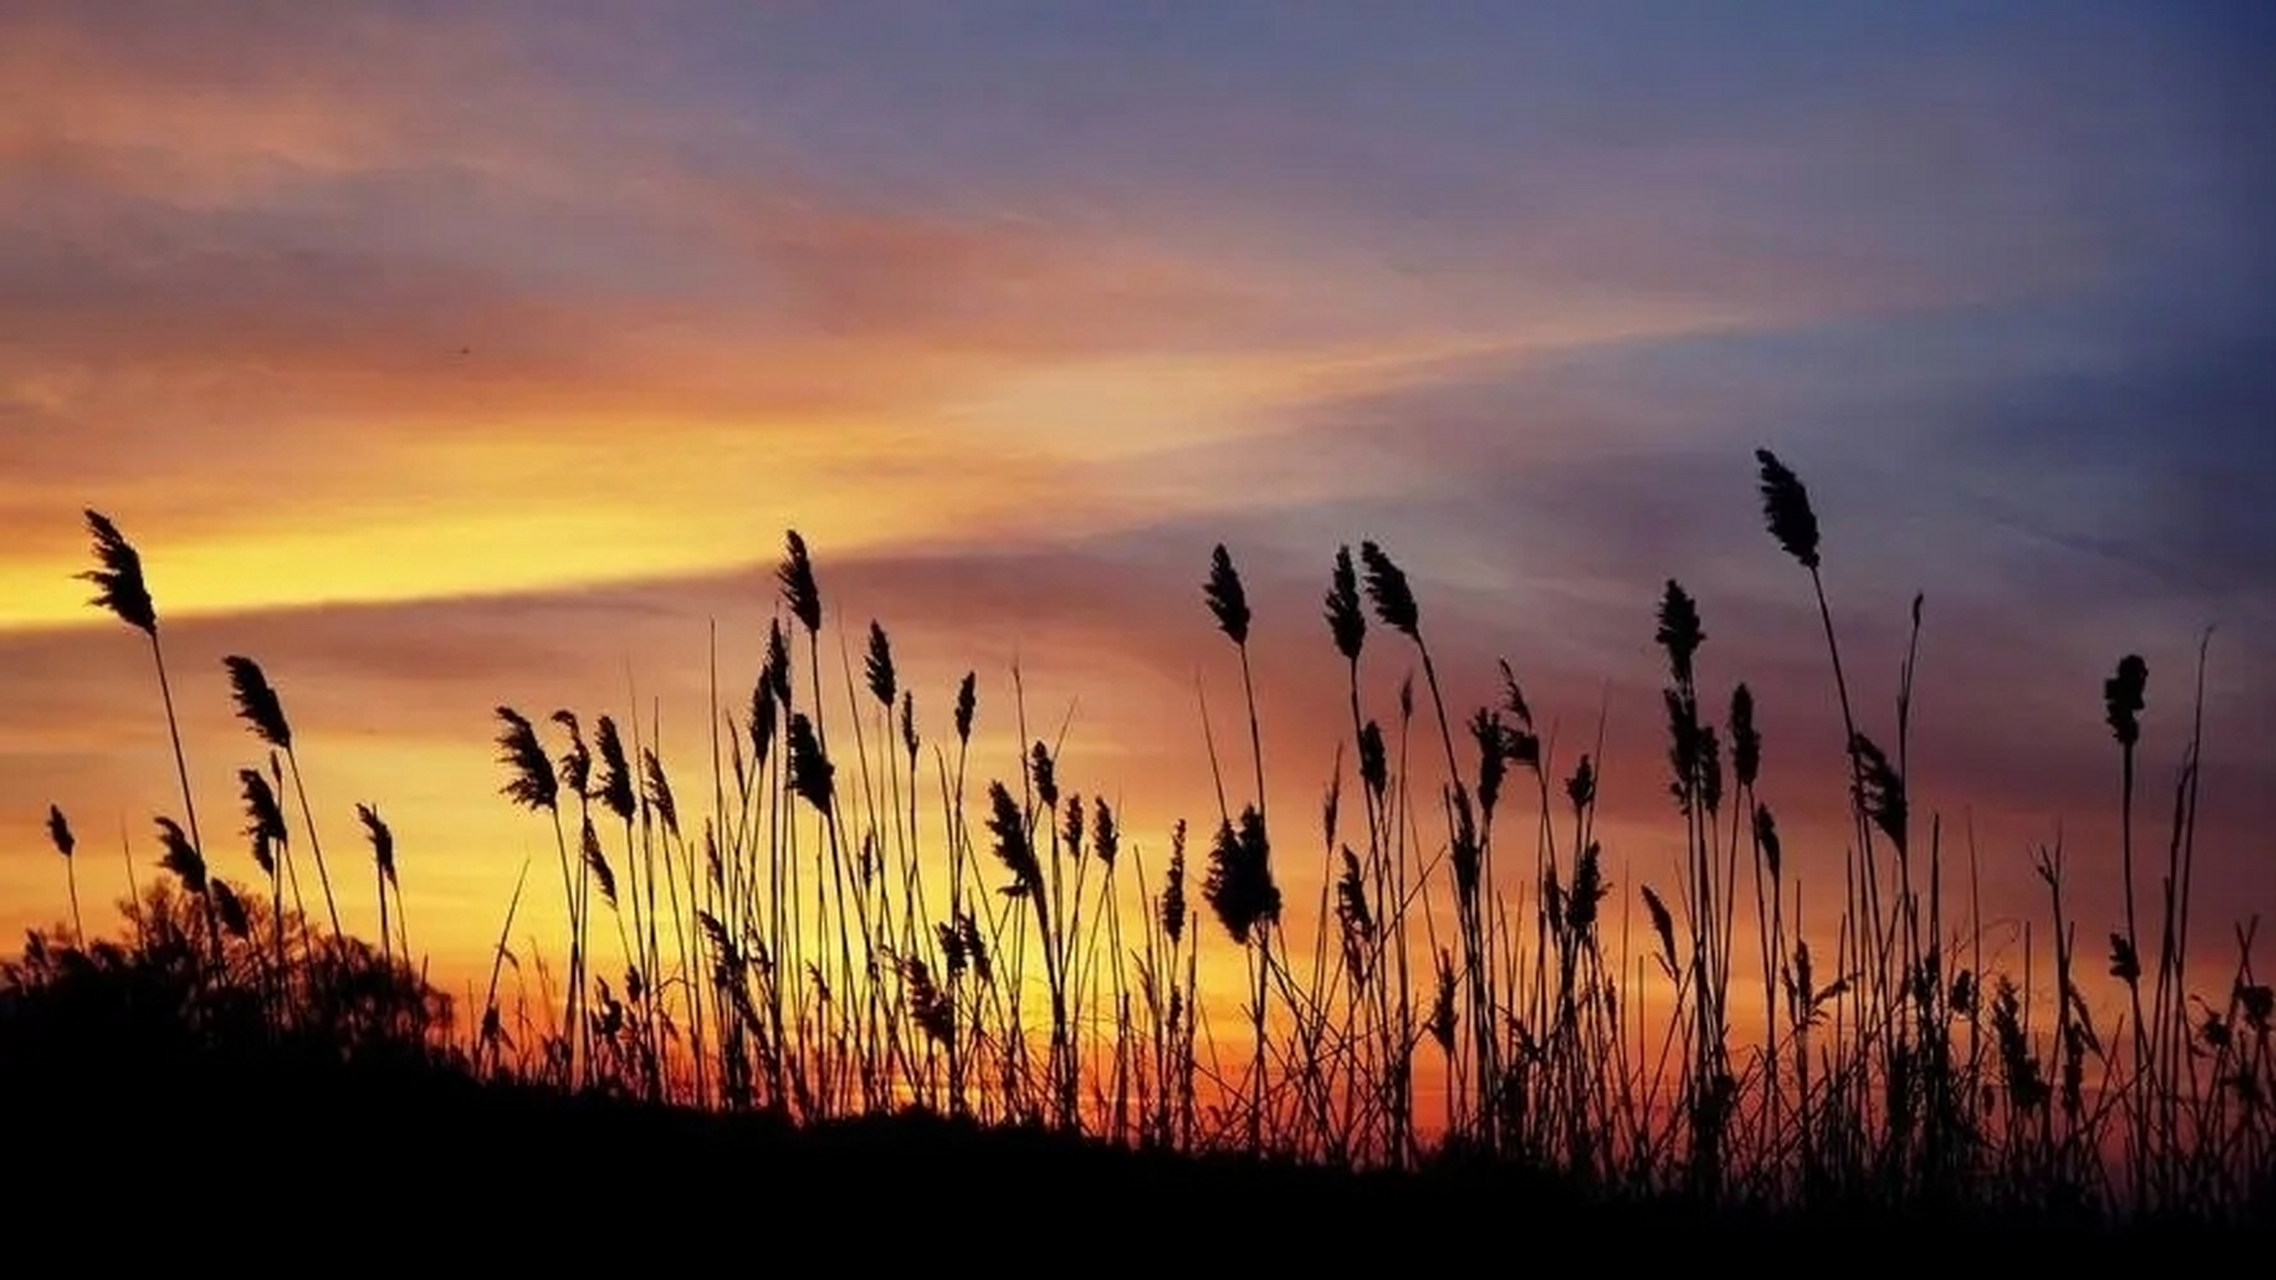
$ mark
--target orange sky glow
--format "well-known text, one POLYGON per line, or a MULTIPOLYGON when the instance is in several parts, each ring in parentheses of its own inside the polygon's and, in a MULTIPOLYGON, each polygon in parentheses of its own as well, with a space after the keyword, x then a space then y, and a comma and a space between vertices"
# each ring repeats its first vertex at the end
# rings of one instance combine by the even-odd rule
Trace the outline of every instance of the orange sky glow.
MULTIPOLYGON (((1065 32, 1002 36, 992 49, 1083 105, 1029 137, 983 93, 896 44, 859 55, 785 13, 746 21, 838 53, 841 76, 771 81, 673 68, 679 35, 625 43, 619 17, 480 4, 449 16, 264 20, 259 38, 172 6, 29 4, 0 15, 0 923, 10 938, 66 918, 63 872, 41 825, 51 802, 71 816, 90 915, 156 867, 152 819, 180 807, 147 645, 87 603, 85 507, 109 513, 141 550, 158 606, 211 863, 250 884, 233 779, 264 754, 232 715, 221 657, 254 655, 285 697, 350 921, 377 925, 352 806, 376 803, 395 829, 410 936, 453 994, 478 982, 523 860, 537 860, 515 941, 558 936, 550 828, 500 798, 493 707, 661 718, 665 760, 691 811, 709 814, 711 639, 724 705, 748 698, 788 528, 815 548, 829 649, 884 623, 931 742, 966 670, 981 679, 974 790, 1021 767, 1010 674, 1020 669, 1032 739, 1066 729, 1062 785, 1114 800, 1144 857, 1163 857, 1171 824, 1216 825, 1197 687, 1239 805, 1249 764, 1236 657, 1201 603, 1211 546, 1227 542, 1250 582, 1265 757, 1291 928, 1308 954, 1323 861, 1317 813, 1348 717, 1319 602, 1336 547, 1376 538, 1413 574, 1454 717, 1494 698, 1505 657, 1525 684, 1560 781, 1604 725, 1604 840, 1621 911, 1645 882, 1672 894, 1683 829, 1668 796, 1652 610, 1671 576, 1700 597, 1711 707, 1746 679, 1763 703, 1768 799, 1809 891, 1836 899, 1846 831, 1839 722, 1808 579, 1760 529, 1751 450, 1774 447, 1810 482, 1826 532, 1827 580, 1868 725, 1887 738, 1912 592, 1927 596, 1915 743, 1916 828, 1980 863, 1987 953, 2019 960, 2021 922, 2045 913, 2029 850, 2064 842, 2083 936, 2114 927, 2118 754, 2101 719, 2100 683, 2126 651, 2150 662, 2141 838, 2161 851, 2202 630, 2212 623, 2199 884, 2206 983, 2235 959, 2230 923, 2276 910, 2268 846, 2276 675, 2264 552, 2267 445, 2222 415, 2269 389, 2126 406, 2212 444, 2151 448, 2125 423, 2051 447, 2043 421, 2171 372, 2132 365, 2163 304, 2126 293, 2145 253, 2213 278, 2271 278, 2234 210, 2260 207, 2202 127, 2195 46, 2066 46, 2025 59, 1900 50, 1854 87, 1811 81, 1823 109, 1695 121, 1681 88, 1515 104, 1538 122, 1502 138, 1484 88, 1454 77, 1441 108, 1468 123, 1369 134, 1370 110, 1296 77, 1179 75, 1173 56, 1128 71, 1132 101, 1091 102, 1065 32), (2078 67, 2142 87, 2138 117, 2096 99, 2078 134, 2031 125, 2079 104, 2078 67), (2079 165, 2083 207, 2047 207, 2012 170, 2079 165), (2148 176, 2100 176, 2093 156, 2165 156, 2148 176), (967 119, 971 152, 925 139, 967 119), (2007 124, 1966 133, 1988 102, 2007 124)), ((1364 670, 1369 714, 1388 720, 1413 647, 1376 627, 1364 670)), ((1224 1018, 1236 1017, 1238 953, 1211 932, 1203 963, 1224 1018)), ((1519 831, 1537 819, 1529 782, 1512 786, 1519 831)))

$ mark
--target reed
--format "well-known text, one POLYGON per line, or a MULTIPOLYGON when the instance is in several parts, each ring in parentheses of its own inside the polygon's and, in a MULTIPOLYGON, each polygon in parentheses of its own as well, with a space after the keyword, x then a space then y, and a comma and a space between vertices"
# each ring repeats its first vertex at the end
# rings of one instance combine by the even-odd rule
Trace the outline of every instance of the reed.
POLYGON ((1840 710, 1851 843, 1837 859, 1779 823, 1758 686, 1712 671, 1703 603, 1670 579, 1636 629, 1660 654, 1669 858, 1621 848, 1598 814, 1628 774, 1608 771, 1602 707, 1593 742, 1559 748, 1552 693, 1522 688, 1510 661, 1473 676, 1493 693, 1458 720, 1423 630, 1419 587, 1375 541, 1334 553, 1318 615, 1342 672, 1332 770, 1321 793, 1319 894, 1283 896, 1291 828, 1268 820, 1254 602, 1229 550, 1212 548, 1202 603, 1240 668, 1252 795, 1230 794, 1205 698, 1200 721, 1220 807, 1216 824, 1132 830, 1110 783, 1079 777, 1065 739, 1032 734, 1021 672, 1002 717, 1017 751, 974 771, 980 674, 966 672, 931 729, 883 619, 837 650, 837 705, 820 644, 824 599, 806 542, 789 533, 746 702, 711 708, 709 815, 646 718, 553 712, 546 732, 511 707, 494 708, 503 797, 553 828, 566 919, 559 993, 545 940, 511 951, 528 865, 508 900, 474 1025, 461 1029, 424 982, 405 918, 394 834, 373 803, 356 804, 380 891, 376 947, 341 928, 281 698, 253 659, 225 659, 237 715, 271 756, 235 776, 265 893, 247 893, 209 867, 139 556, 96 516, 98 604, 150 638, 183 792, 183 821, 156 819, 167 879, 126 903, 131 943, 92 941, 81 919, 71 826, 49 809, 72 912, 69 947, 34 946, 0 981, 43 991, 83 971, 177 972, 205 1035, 250 1025, 267 1044, 321 1036, 371 1052, 447 1060, 482 1078, 812 1123, 916 1107, 982 1125, 1042 1125, 1141 1147, 1402 1170, 1461 1157, 1549 1171, 1599 1196, 1676 1195, 1725 1210, 1832 1204, 2224 1217, 2270 1195, 2276 1000, 2253 966, 2254 922, 2236 928, 2234 964, 2208 978, 2189 940, 2203 760, 2203 672, 2171 787, 2165 866, 2149 903, 2136 903, 2138 783, 2154 736, 2143 659, 2128 654, 2103 683, 2103 715, 2119 747, 2118 828, 2104 849, 2061 838, 2031 854, 2043 896, 2005 959, 1989 949, 1972 830, 1963 893, 1946 866, 1944 817, 1916 785, 1913 740, 1921 597, 1896 689, 1894 736, 1862 728, 1823 578, 1819 517, 1798 475, 1766 450, 1755 455, 1764 521, 1779 549, 1807 569, 1840 710), (2078 943, 2078 878, 2107 871, 2123 879, 2124 922, 2101 966, 2078 943), (333 932, 317 946, 295 879, 282 794, 289 766, 333 932), (1385 670, 1372 625, 1411 643, 1439 745, 1414 752, 1417 680, 1385 670), (1217 995, 1238 998, 1238 1026, 1210 1026, 1217 995), (503 989, 508 970, 537 993, 514 1006, 503 989), (1840 869, 1842 884, 1804 884, 1803 867, 1840 869))

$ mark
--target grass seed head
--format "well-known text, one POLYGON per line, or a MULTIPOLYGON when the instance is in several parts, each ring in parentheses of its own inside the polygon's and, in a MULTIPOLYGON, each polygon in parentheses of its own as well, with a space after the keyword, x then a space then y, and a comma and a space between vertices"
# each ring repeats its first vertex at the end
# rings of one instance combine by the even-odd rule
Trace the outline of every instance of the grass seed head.
POLYGON ((1852 749, 1859 765, 1855 788, 1858 805, 1901 853, 1907 848, 1908 807, 1904 780, 1882 750, 1861 732, 1853 738, 1852 749))
POLYGON ((834 766, 825 755, 810 721, 803 713, 793 713, 789 723, 788 753, 792 790, 825 816, 831 814, 834 797, 834 766))
POLYGON ((268 778, 256 768, 239 769, 241 795, 248 824, 244 833, 254 841, 282 845, 290 842, 281 806, 268 778))
POLYGON ((2146 663, 2139 655, 2129 654, 2120 661, 2114 675, 2104 683, 2107 722, 2120 746, 2131 748, 2139 741, 2140 731, 2139 717, 2145 706, 2145 694, 2147 674, 2146 663))
POLYGON ((1363 725, 1358 736, 1359 773, 1363 784, 1379 803, 1384 798, 1388 784, 1388 768, 1387 751, 1382 731, 1378 723, 1371 720, 1363 725))
POLYGON ((1120 835, 1115 816, 1104 797, 1094 799, 1092 834, 1093 849, 1102 864, 1111 870, 1119 854, 1120 835))
POLYGON ((641 753, 645 784, 644 798, 668 833, 675 838, 681 835, 675 799, 666 774, 655 751, 649 748, 641 753))
POLYGON ((747 729, 754 768, 763 767, 769 757, 778 726, 779 711, 781 706, 772 681, 763 673, 753 686, 747 729))
POLYGON ((1450 1055, 1454 1052, 1457 1027, 1455 971, 1450 952, 1442 947, 1437 954, 1435 967, 1436 979, 1434 998, 1426 1025, 1433 1039, 1445 1054, 1450 1055))
POLYGON ((1757 449, 1756 456, 1759 467, 1759 487, 1765 521, 1770 532, 1788 554, 1814 573, 1820 566, 1819 528, 1805 487, 1797 475, 1767 449, 1757 449))
POLYGON ((817 583, 806 543, 797 530, 789 530, 786 539, 786 555, 778 569, 778 578, 787 607, 810 636, 818 634, 822 618, 822 606, 817 583))
POLYGON ((584 797, 590 794, 592 763, 591 753, 584 740, 580 722, 574 713, 565 709, 554 712, 550 720, 567 731, 571 743, 557 762, 557 775, 561 786, 573 795, 584 797))
POLYGON ((1376 931, 1376 922, 1366 895, 1365 879, 1358 858, 1348 845, 1340 850, 1341 872, 1336 883, 1336 910, 1347 963, 1357 977, 1364 978, 1376 931))
POLYGON ((1365 570, 1365 585, 1378 617, 1384 624, 1414 639, 1419 639, 1419 608, 1406 575, 1374 541, 1362 541, 1361 560, 1365 570))
POLYGON ((1761 740, 1755 721, 1754 697, 1748 685, 1742 682, 1733 689, 1728 721, 1733 771, 1738 787, 1752 789, 1759 775, 1761 740))
POLYGON ((1026 897, 1040 903, 1043 889, 1042 872, 1020 807, 1002 781, 991 781, 989 794, 991 811, 986 824, 995 838, 994 850, 998 860, 1013 877, 1012 883, 1004 887, 1003 892, 1011 897, 1026 897))
POLYGON ((248 938, 251 930, 250 914, 244 903, 225 881, 215 880, 210 884, 210 899, 223 929, 230 937, 240 940, 248 938))
POLYGON ((535 811, 553 811, 557 808, 559 783, 552 763, 538 739, 534 727, 528 719, 509 707, 499 706, 494 711, 502 726, 496 741, 499 752, 498 762, 507 768, 508 780, 501 792, 515 803, 535 811))
POLYGON ((1221 631, 1238 646, 1245 646, 1249 633, 1251 614, 1241 579, 1225 545, 1219 544, 1213 549, 1211 568, 1204 590, 1205 599, 1221 631))
POLYGON ((1477 796, 1480 810, 1490 822, 1512 757, 1509 753, 1509 732, 1498 711, 1481 707, 1472 717, 1469 728, 1478 753, 1477 796))
POLYGON ((1339 547, 1335 560, 1330 589, 1324 598, 1325 615, 1336 650, 1349 662, 1356 663, 1363 649, 1366 629, 1365 615, 1362 609, 1357 575, 1349 546, 1339 547))
POLYGON ((113 614, 127 624, 155 638, 159 621, 146 583, 139 554, 107 516, 91 509, 83 512, 92 541, 97 567, 76 576, 95 585, 97 591, 90 603, 113 614))
POLYGON ((1221 924, 1237 944, 1246 946, 1259 927, 1278 921, 1283 899, 1271 871, 1269 842, 1263 817, 1253 804, 1243 808, 1237 828, 1231 821, 1222 824, 1212 850, 1210 867, 1204 884, 1204 897, 1221 924))
POLYGON ((1657 641, 1668 656, 1672 680, 1677 686, 1688 689, 1694 684, 1695 656, 1705 637, 1695 601, 1676 580, 1670 579, 1666 583, 1658 614, 1657 641))
POLYGON ((580 838, 580 849, 583 862, 605 902, 613 912, 618 908, 617 883, 613 868, 607 859, 596 829, 588 816, 582 823, 580 838))
POLYGON ((292 747, 292 732, 278 695, 260 666, 250 657, 232 655, 222 659, 229 677, 237 714, 266 745, 282 751, 290 751, 292 747))
POLYGON ((1596 773, 1594 764, 1590 755, 1582 754, 1565 785, 1566 794, 1577 814, 1588 809, 1595 801, 1596 773))
POLYGON ((1188 912, 1185 888, 1187 823, 1181 818, 1173 827, 1171 856, 1160 901, 1161 924, 1165 935, 1173 948, 1181 940, 1188 912))
POLYGON ((1038 741, 1033 744, 1030 755, 1030 771, 1033 785, 1044 810, 1056 810, 1059 794, 1054 761, 1045 743, 1038 741))
POLYGON ((1572 885, 1567 895, 1567 922, 1577 938, 1586 938, 1596 922, 1599 906, 1608 889, 1603 880, 1601 845, 1591 840, 1576 861, 1572 885))
POLYGON ((620 820, 629 822, 635 814, 636 797, 631 770, 620 733, 612 717, 602 714, 595 723, 594 747, 602 765, 595 796, 605 808, 620 820))
POLYGON ((1641 886, 1641 892, 1654 934, 1658 938, 1661 949, 1659 958, 1667 975, 1673 979, 1678 973, 1672 915, 1662 899, 1649 885, 1641 886))
POLYGON ((1766 804, 1757 803, 1753 816, 1753 830, 1763 864, 1771 880, 1775 883, 1780 879, 1782 855, 1780 838, 1773 812, 1766 804))
POLYGON ((770 619, 766 651, 762 667, 762 677, 773 690, 776 698, 783 705, 788 706, 792 700, 791 665, 787 636, 779 617, 770 619))
POLYGON ((161 861, 162 868, 177 877, 189 893, 201 897, 207 893, 208 884, 206 864, 201 852, 191 842, 178 823, 167 817, 158 817, 156 821, 163 851, 161 861))
POLYGON ((1087 815, 1082 796, 1078 793, 1067 796, 1062 821, 1061 842, 1073 858, 1080 861, 1084 855, 1087 830, 1086 821, 1087 815))
POLYGON ((1509 714, 1517 725, 1529 730, 1534 727, 1532 713, 1509 661, 1505 658, 1498 660, 1498 669, 1502 680, 1503 692, 1502 710, 1509 714))
POLYGON ((390 885, 397 884, 396 848, 393 833, 374 806, 358 802, 356 806, 357 814, 372 850, 375 866, 390 885))
POLYGON ((967 672, 960 682, 956 698, 954 714, 954 729, 960 745, 969 745, 976 706, 976 672, 967 672))
POLYGON ((872 620, 869 625, 867 650, 864 665, 865 679, 870 692, 889 712, 892 708, 898 691, 897 678, 889 637, 879 622, 872 620))

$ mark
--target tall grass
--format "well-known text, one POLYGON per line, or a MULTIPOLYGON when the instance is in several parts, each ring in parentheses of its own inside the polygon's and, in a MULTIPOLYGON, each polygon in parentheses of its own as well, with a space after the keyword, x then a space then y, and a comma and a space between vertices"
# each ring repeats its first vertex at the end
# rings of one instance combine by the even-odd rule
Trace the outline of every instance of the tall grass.
MULTIPOLYGON (((916 1107, 997 1124, 1036 1124, 1167 1150, 1235 1149, 1356 1167, 1411 1167, 1445 1154, 1520 1162, 1616 1195, 1677 1191, 1718 1205, 1947 1204, 2221 1215, 2271 1195, 2272 996, 2253 968, 2251 924, 2237 928, 2235 965, 2210 978, 2191 967, 2191 893, 2202 765, 2203 653, 2152 912, 2136 910, 2134 845, 2148 666, 2128 654, 2104 687, 2105 716, 2120 749, 2116 829, 2103 855, 2052 845, 2034 858, 2047 898, 2013 973, 1986 971, 1978 851, 1950 867, 1943 821, 1908 786, 1920 599, 1887 736, 1868 732, 1843 662, 1815 508, 1799 475, 1762 450, 1758 491, 1771 539, 1808 573, 1841 722, 1850 834, 1839 887, 1804 886, 1763 784, 1757 688, 1716 682, 1703 604, 1671 579, 1649 624, 1665 662, 1666 796, 1683 836, 1675 859, 1640 871, 1599 836, 1604 733, 1579 753, 1543 741, 1513 666, 1500 663, 1495 698, 1461 716, 1450 709, 1412 581, 1375 541, 1333 556, 1320 616, 1346 673, 1334 770, 1320 794, 1320 897, 1308 922, 1285 911, 1278 870, 1303 842, 1269 815, 1249 597, 1229 550, 1217 546, 1201 579, 1203 602, 1239 664, 1253 798, 1233 802, 1202 703, 1219 811, 1196 880, 1182 820, 1157 848, 1030 728, 1016 670, 1011 706, 982 706, 974 673, 950 694, 944 735, 903 677, 883 623, 826 665, 822 582, 804 539, 790 532, 776 578, 781 594, 747 698, 710 708, 709 814, 693 810, 636 708, 532 718, 496 707, 504 796, 551 826, 568 921, 564 991, 502 1008, 501 980, 544 960, 507 949, 523 887, 517 883, 470 1033, 420 995, 356 1017, 493 1077, 808 1121, 916 1107), (2103 974, 2077 943, 2071 878, 2083 870, 2122 877, 2126 918, 2103 974), (1240 1027, 1210 1026, 1203 950, 1241 962, 1240 1027), (1415 751, 1416 684, 1370 646, 1370 614, 1419 661, 1430 720, 1415 751), (986 715, 1016 727, 1017 755, 975 759, 975 724, 986 715)), ((199 922, 198 982, 218 992, 246 983, 272 1029, 347 1026, 338 956, 369 956, 340 926, 319 854, 332 935, 308 932, 277 793, 289 763, 314 854, 317 833, 279 700, 252 659, 229 659, 238 712, 272 756, 239 776, 266 901, 209 874, 195 830, 158 819, 172 885, 134 911, 167 924, 145 946, 177 946, 199 922)), ((110 523, 94 516, 102 603, 151 639, 184 795, 191 793, 139 559, 110 523)), ((418 990, 390 831, 373 806, 357 805, 380 887, 377 967, 418 990)), ((50 824, 67 862, 75 845, 60 810, 50 824)))

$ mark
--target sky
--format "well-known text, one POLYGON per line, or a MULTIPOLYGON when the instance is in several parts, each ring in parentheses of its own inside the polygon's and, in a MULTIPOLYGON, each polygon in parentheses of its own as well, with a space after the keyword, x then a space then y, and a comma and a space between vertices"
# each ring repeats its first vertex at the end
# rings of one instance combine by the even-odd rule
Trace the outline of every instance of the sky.
MULTIPOLYGON (((94 904, 125 892, 120 839, 149 875, 155 815, 179 808, 147 645, 87 603, 85 507, 108 512, 144 552, 215 869, 254 877, 232 841, 235 771, 262 755, 232 716, 220 656, 255 655, 283 694, 329 842, 353 849, 355 802, 375 803, 396 830, 409 929, 446 977, 481 967, 524 857, 551 858, 549 829, 497 796, 493 707, 656 716, 678 777, 707 779, 712 637, 724 702, 745 696, 788 528, 815 548, 831 641, 887 626, 923 724, 940 729, 959 676, 980 674, 982 771, 1014 776, 1016 663, 1033 735, 1066 725, 1062 778, 1123 803, 1125 829, 1158 859, 1176 818, 1215 825, 1198 688, 1236 779, 1246 768, 1237 659, 1200 600, 1211 547, 1225 542, 1250 583, 1268 785, 1282 813, 1316 812, 1346 713, 1319 602, 1337 546, 1375 539, 1411 573, 1456 716, 1492 695, 1506 657, 1541 719, 1560 777, 1604 725, 1606 841, 1616 889, 1671 880, 1683 830, 1667 796, 1653 608, 1671 577, 1700 599, 1711 703, 1748 680, 1769 736, 1763 785, 1805 878, 1838 884, 1843 826, 1841 726, 1809 578, 1761 528, 1752 450, 1771 447, 1809 484, 1825 534, 1825 581, 1866 731, 1888 742, 1911 598, 1924 594, 1910 789, 1958 857, 1972 832, 1995 951, 2044 906, 2030 851, 2062 842, 2085 937, 2117 926, 2117 762, 2100 684, 2130 651, 2150 669, 2140 838, 2160 851, 2208 626, 2198 941, 2217 973, 2235 957, 2227 922, 2276 909, 2276 608, 2276 79, 2276 12, 2255 3, 1585 4, 486 3, 353 5, 16 1, 0 12, 0 931, 63 918, 62 871, 41 827, 51 802, 81 831, 81 892, 94 904)), ((1387 718, 1414 651, 1378 627, 1367 656, 1369 713, 1387 718)), ((1283 835, 1280 871, 1296 903, 1318 890, 1318 840, 1283 835)), ((371 896, 343 873, 343 909, 370 918, 371 896)))

